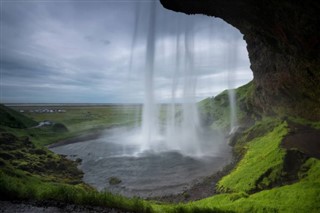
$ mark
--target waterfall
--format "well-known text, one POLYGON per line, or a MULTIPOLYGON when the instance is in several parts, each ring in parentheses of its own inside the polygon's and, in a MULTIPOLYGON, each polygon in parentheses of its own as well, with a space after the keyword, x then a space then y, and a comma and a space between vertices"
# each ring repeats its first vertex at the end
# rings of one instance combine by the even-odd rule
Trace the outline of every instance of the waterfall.
MULTIPOLYGON (((156 102, 155 73, 155 68, 156 60, 159 56, 156 50, 157 44, 157 38, 156 33, 157 27, 157 1, 149 2, 148 28, 146 38, 146 43, 144 75, 144 89, 145 93, 144 98, 141 124, 138 138, 140 145, 140 152, 151 151, 155 152, 162 151, 175 150, 188 155, 201 155, 201 151, 198 142, 199 121, 195 95, 196 91, 196 84, 197 80, 194 68, 194 36, 193 23, 184 21, 182 27, 178 26, 175 35, 175 45, 176 49, 175 64, 172 68, 172 81, 170 101, 165 110, 166 114, 165 122, 161 121, 159 116, 160 105, 156 102), (177 99, 177 93, 181 93, 178 103, 177 99)), ((135 26, 131 51, 132 55, 136 40, 138 23, 137 22, 138 18, 135 16, 135 26)), ((130 70, 132 67, 133 57, 131 54, 130 59, 130 70)), ((177 24, 179 25, 179 20, 176 20, 177 24)))
MULTIPOLYGON (((133 134, 129 134, 128 140, 133 140, 135 145, 139 146, 138 153, 176 151, 182 154, 190 156, 198 156, 211 155, 219 150, 216 140, 219 136, 213 136, 211 140, 203 139, 203 130, 200 124, 197 105, 197 85, 201 70, 206 69, 216 65, 219 69, 223 68, 219 62, 221 59, 215 57, 222 53, 220 50, 203 46, 203 39, 211 42, 213 31, 208 37, 203 37, 204 33, 203 28, 210 30, 211 23, 201 26, 196 25, 194 17, 190 16, 173 16, 167 13, 161 13, 158 1, 150 1, 136 6, 136 12, 133 18, 133 37, 129 62, 130 76, 137 72, 142 72, 144 77, 144 94, 141 121, 136 123, 137 125, 133 134), (159 75, 165 76, 167 80, 171 74, 171 85, 164 103, 158 100, 159 88, 159 75), (136 44, 139 44, 140 58, 141 60, 141 52, 145 54, 144 61, 144 65, 140 64, 138 67, 134 67, 136 61, 134 55, 136 44), (207 51, 205 57, 199 58, 196 52, 203 49, 207 51), (202 30, 202 38, 197 38, 199 29, 202 30), (142 28, 144 34, 138 34, 142 28)), ((237 50, 235 41, 232 37, 228 43, 224 37, 222 44, 227 43, 227 59, 225 64, 228 75, 228 89, 230 108, 230 133, 234 131, 237 127, 235 95, 234 88, 234 79, 233 72, 236 67, 237 59, 237 50)))
POLYGON ((230 112, 230 127, 229 134, 233 134, 237 129, 238 128, 237 113, 236 98, 235 89, 235 85, 234 83, 236 79, 237 56, 237 49, 238 51, 237 44, 237 40, 233 36, 229 36, 229 41, 227 49, 227 58, 226 62, 227 70, 228 93, 230 112))
POLYGON ((157 121, 158 117, 157 108, 155 101, 154 86, 154 72, 155 50, 155 45, 156 39, 155 35, 157 10, 156 9, 156 1, 152 1, 150 4, 149 13, 149 21, 147 37, 146 54, 146 60, 144 81, 145 89, 145 94, 143 106, 142 129, 142 150, 147 150, 151 148, 152 143, 154 139, 158 133, 158 128, 157 121))

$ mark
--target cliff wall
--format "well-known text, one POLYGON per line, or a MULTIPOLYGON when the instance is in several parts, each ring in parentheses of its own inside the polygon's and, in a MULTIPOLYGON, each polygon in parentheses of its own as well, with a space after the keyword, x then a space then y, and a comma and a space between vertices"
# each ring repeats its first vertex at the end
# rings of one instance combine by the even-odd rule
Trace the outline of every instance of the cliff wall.
POLYGON ((257 1, 253 0, 160 0, 163 6, 168 9, 189 14, 204 14, 210 16, 219 17, 235 27, 243 34, 246 42, 254 78, 253 82, 254 88, 251 100, 255 110, 265 114, 269 114, 296 116, 302 117, 307 119, 316 120, 320 120, 320 14, 320 2, 312 0, 297 1, 293 0, 261 0, 257 1))

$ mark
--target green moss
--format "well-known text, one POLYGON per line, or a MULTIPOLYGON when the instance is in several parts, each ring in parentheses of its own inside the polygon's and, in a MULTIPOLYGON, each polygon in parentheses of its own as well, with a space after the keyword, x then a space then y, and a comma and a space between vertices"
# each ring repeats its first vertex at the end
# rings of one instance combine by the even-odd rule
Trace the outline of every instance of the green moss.
POLYGON ((312 121, 298 117, 288 117, 287 119, 296 123, 304 125, 310 126, 317 129, 320 129, 320 121, 312 121))
POLYGON ((242 146, 245 146, 246 151, 242 159, 234 170, 228 175, 223 178, 218 184, 221 191, 228 192, 223 194, 217 195, 201 200, 184 204, 173 205, 163 204, 162 205, 154 204, 154 210, 158 212, 198 212, 192 209, 201 209, 206 212, 298 212, 317 212, 320 207, 320 160, 312 158, 308 159, 300 168, 299 175, 300 179, 295 183, 263 190, 282 177, 283 173, 282 168, 285 155, 285 151, 279 147, 282 138, 288 133, 287 124, 271 118, 266 118, 242 134, 242 146), (251 138, 249 142, 244 141, 251 138))
POLYGON ((218 186, 219 190, 223 192, 231 191, 236 192, 242 192, 240 191, 248 192, 257 188, 263 188, 270 185, 270 183, 274 182, 280 175, 282 170, 283 158, 285 154, 284 150, 279 148, 279 144, 281 143, 282 139, 288 132, 286 123, 283 123, 272 131, 264 136, 255 139, 251 141, 247 144, 247 151, 242 160, 238 164, 236 168, 228 175, 224 177, 219 181, 218 186))
POLYGON ((290 213, 295 212, 317 212, 320 208, 320 161, 316 159, 311 158, 304 164, 308 169, 303 179, 298 182, 293 184, 262 191, 249 195, 242 192, 232 193, 228 193, 217 195, 204 199, 198 201, 190 202, 186 204, 179 204, 175 205, 169 204, 153 204, 153 208, 155 212, 199 212, 192 209, 196 209, 202 210, 205 212, 286 212, 290 213))
POLYGON ((304 165, 303 165, 301 169, 300 176, 303 181, 307 181, 320 182, 320 160, 318 160, 314 158, 310 158, 310 159, 306 161, 304 165))
POLYGON ((231 199, 233 195, 226 194, 217 196, 197 202, 196 205, 201 206, 207 206, 205 207, 213 206, 217 207, 223 210, 233 210, 236 212, 317 212, 320 205, 319 204, 320 199, 319 194, 319 189, 320 185, 317 183, 302 182, 295 184, 281 187, 263 191, 252 195, 248 197, 241 198, 234 201, 231 199))
POLYGON ((272 131, 277 126, 281 125, 282 121, 274 118, 268 117, 264 117, 262 120, 256 121, 254 125, 244 131, 237 139, 235 144, 233 144, 234 148, 234 154, 240 156, 244 155, 247 149, 246 144, 256 138, 261 137, 272 131))
POLYGON ((0 136, 0 141, 2 142, 0 145, 0 157, 6 161, 6 166, 10 165, 10 168, 14 170, 16 169, 25 171, 33 175, 37 175, 42 176, 44 180, 48 178, 49 180, 52 176, 57 181, 73 182, 76 181, 81 182, 82 175, 81 171, 77 169, 77 164, 62 157, 55 154, 43 147, 38 147, 34 145, 31 141, 24 137, 17 137, 9 133, 2 133, 0 136))

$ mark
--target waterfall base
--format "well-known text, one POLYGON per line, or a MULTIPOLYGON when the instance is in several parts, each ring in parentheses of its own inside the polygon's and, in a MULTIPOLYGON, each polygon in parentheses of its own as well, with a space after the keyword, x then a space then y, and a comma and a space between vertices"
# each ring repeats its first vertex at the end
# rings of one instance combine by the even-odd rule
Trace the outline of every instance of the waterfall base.
POLYGON ((232 158, 231 149, 223 140, 223 136, 216 133, 208 132, 204 133, 200 143, 209 150, 205 154, 196 156, 188 155, 177 149, 172 149, 168 146, 160 146, 165 142, 161 137, 152 149, 143 150, 136 134, 137 130, 125 131, 119 128, 106 131, 103 137, 93 140, 65 145, 52 148, 51 150, 57 153, 66 155, 72 159, 81 158, 82 160, 80 167, 84 172, 84 181, 99 190, 105 190, 131 197, 134 196, 145 197, 163 196, 180 193, 189 188, 196 183, 220 170, 226 165, 230 163, 232 158), (114 185, 107 183, 110 177, 116 177, 121 180, 121 183, 114 185))

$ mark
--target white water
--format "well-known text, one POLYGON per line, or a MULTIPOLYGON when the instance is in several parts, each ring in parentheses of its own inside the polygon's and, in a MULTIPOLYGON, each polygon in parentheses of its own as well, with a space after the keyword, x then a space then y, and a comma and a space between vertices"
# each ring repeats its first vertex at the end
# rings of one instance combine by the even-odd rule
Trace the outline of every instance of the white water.
POLYGON ((237 53, 238 47, 237 40, 231 36, 230 36, 228 45, 227 50, 227 55, 226 53, 227 58, 226 62, 228 79, 227 78, 228 84, 228 93, 230 112, 230 126, 229 135, 233 134, 237 130, 238 126, 237 113, 236 99, 235 88, 234 82, 237 76, 235 71, 237 67, 237 53))
POLYGON ((152 144, 156 141, 159 136, 158 127, 158 118, 157 107, 155 102, 154 85, 154 71, 155 49, 155 34, 156 16, 157 18, 156 9, 156 2, 154 1, 150 3, 148 33, 147 37, 146 58, 145 74, 144 78, 145 88, 145 95, 143 107, 142 128, 141 135, 142 133, 141 146, 141 151, 149 150, 152 149, 152 144))
MULTIPOLYGON (((147 29, 145 37, 145 66, 142 68, 144 73, 144 100, 141 121, 129 137, 132 142, 139 145, 139 153, 148 152, 152 152, 177 151, 185 155, 198 157, 213 154, 220 150, 207 150, 207 143, 199 139, 202 131, 199 119, 196 96, 197 92, 198 72, 201 61, 196 58, 196 29, 192 18, 184 19, 166 17, 162 14, 159 14, 159 6, 157 1, 152 1, 147 4, 147 10, 141 11, 137 5, 133 34, 133 38, 129 65, 130 75, 134 75, 132 72, 134 64, 134 54, 138 28, 144 24, 147 29), (172 83, 170 93, 166 107, 162 108, 157 100, 157 90, 155 81, 157 72, 164 72, 157 68, 166 63, 171 65, 166 67, 170 69, 172 77, 172 83), (166 25, 159 26, 159 20, 166 19, 170 21, 169 26, 175 25, 171 31, 170 43, 171 48, 166 49, 165 43, 168 39, 160 35, 159 29, 166 31, 166 25), (163 56, 169 52, 174 56, 168 59, 163 56), (143 23, 139 17, 144 17, 143 23), (140 11, 144 15, 139 14, 140 11)), ((227 50, 226 69, 228 73, 227 79, 230 108, 230 134, 237 128, 235 97, 233 79, 234 81, 233 71, 236 67, 237 56, 236 55, 237 48, 233 49, 236 42, 231 37, 227 50)), ((214 48, 207 53, 210 57, 214 56, 214 48)), ((222 143, 213 139, 213 143, 222 143)))
POLYGON ((175 65, 173 73, 170 105, 165 110, 166 118, 164 122, 160 120, 159 113, 160 108, 155 99, 154 76, 154 66, 156 54, 155 50, 156 38, 155 34, 157 13, 155 1, 150 4, 149 26, 147 38, 146 53, 145 80, 145 95, 143 107, 143 112, 141 130, 141 134, 139 138, 141 145, 141 152, 150 151, 154 152, 175 150, 186 155, 199 156, 206 154, 201 148, 201 143, 199 143, 200 124, 198 114, 195 97, 197 80, 194 71, 194 32, 192 23, 184 23, 184 27, 176 32, 176 48, 175 65), (182 94, 181 103, 177 106, 176 99, 176 93, 182 88, 182 94), (181 84, 179 88, 179 84, 179 78, 181 84), (183 75, 179 76, 180 72, 183 75), (181 42, 181 36, 183 40, 181 42))

